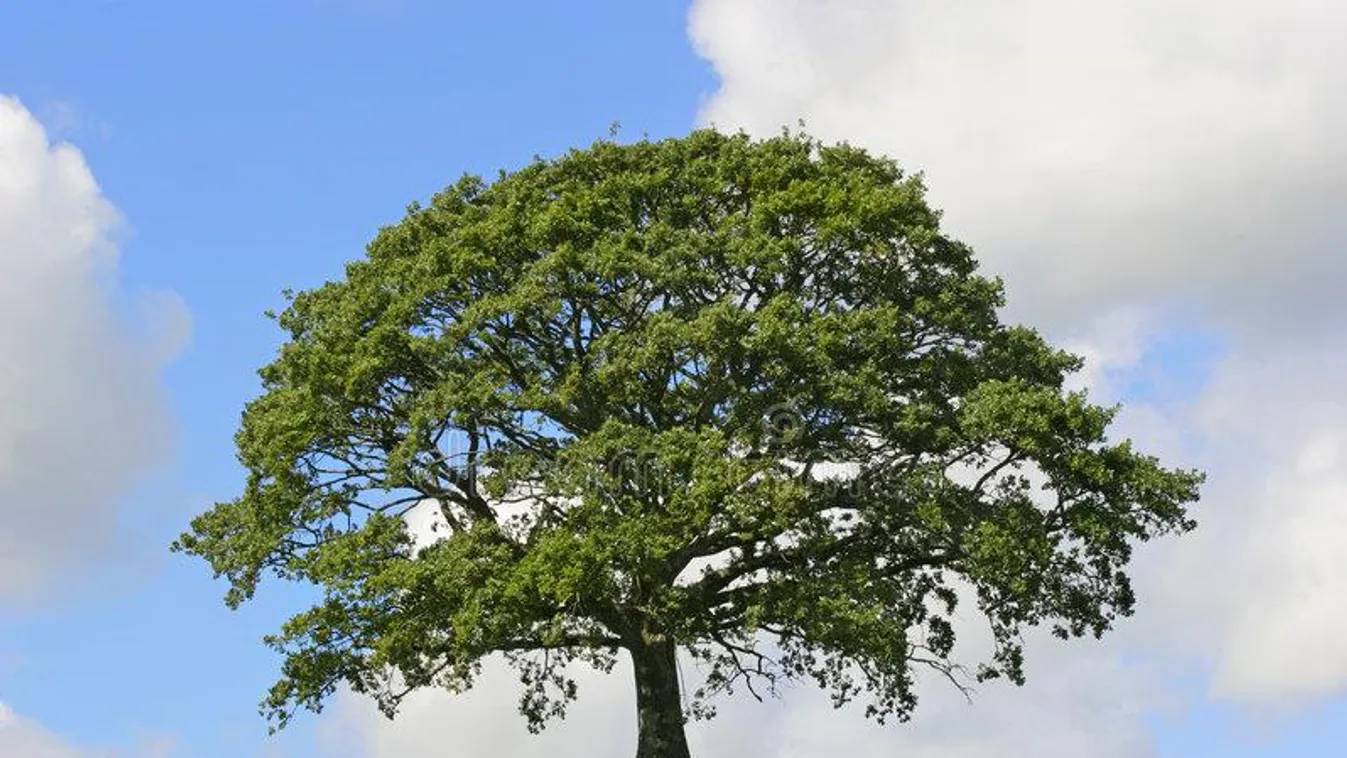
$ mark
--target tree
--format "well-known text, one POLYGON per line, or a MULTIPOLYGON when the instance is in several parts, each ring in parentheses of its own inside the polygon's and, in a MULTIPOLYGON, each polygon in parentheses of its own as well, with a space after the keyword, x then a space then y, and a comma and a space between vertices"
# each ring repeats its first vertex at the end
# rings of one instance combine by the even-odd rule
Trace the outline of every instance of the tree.
POLYGON ((712 713, 711 697, 743 687, 756 695, 784 679, 813 680, 840 705, 860 697, 871 717, 906 719, 915 705, 914 674, 925 667, 962 686, 999 676, 1022 682, 1020 632, 1043 623, 1063 638, 1103 633, 1135 603, 1125 570, 1135 542, 1194 527, 1185 510, 1197 497, 1201 474, 1168 468, 1105 434, 1114 412, 1063 388, 1081 360, 1050 346, 1032 329, 1000 324, 1001 284, 978 274, 970 249, 943 234, 918 177, 862 150, 789 133, 765 141, 703 130, 683 138, 623 145, 607 141, 485 181, 468 175, 380 233, 343 279, 294 295, 278 320, 289 339, 262 373, 264 393, 246 406, 236 444, 248 477, 242 495, 196 518, 174 548, 205 558, 227 582, 230 607, 249 599, 265 573, 321 587, 323 599, 267 640, 285 656, 282 676, 263 704, 279 729, 300 708, 318 709, 340 684, 373 697, 391 718, 406 694, 425 687, 469 688, 484 657, 503 652, 523 674, 522 712, 535 732, 577 695, 566 666, 576 660, 608 671, 625 654, 634 672, 641 758, 688 756, 684 718, 712 713), (952 615, 961 598, 976 604, 997 640, 994 655, 969 672, 954 665, 952 615), (434 508, 443 532, 418 544, 404 518, 415 508, 434 508), (704 674, 695 692, 680 691, 679 651, 704 674))

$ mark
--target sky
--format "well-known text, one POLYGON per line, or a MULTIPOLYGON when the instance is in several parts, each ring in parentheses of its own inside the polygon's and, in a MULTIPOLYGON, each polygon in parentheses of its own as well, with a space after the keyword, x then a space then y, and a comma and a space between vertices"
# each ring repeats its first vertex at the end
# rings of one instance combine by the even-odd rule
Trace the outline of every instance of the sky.
POLYGON ((381 227, 465 172, 489 174, 604 137, 617 121, 620 139, 673 136, 705 124, 769 135, 802 119, 815 136, 862 145, 923 173, 949 233, 972 244, 985 268, 1007 280, 1007 318, 1032 324, 1089 360, 1077 381, 1099 399, 1124 402, 1118 429, 1168 462, 1209 471, 1196 534, 1140 550, 1135 567, 1140 610, 1105 641, 1066 644, 1030 637, 1027 686, 988 685, 969 702, 931 681, 913 723, 877 728, 803 687, 772 703, 732 702, 690 734, 697 755, 976 757, 1030 752, 1041 757, 1318 756, 1336 753, 1347 736, 1347 305, 1347 141, 1345 8, 1325 0, 851 0, 434 3, 429 0, 281 0, 204 4, 120 0, 0 1, 0 758, 385 758, 459 754, 626 756, 635 744, 629 678, 582 675, 580 704, 539 738, 526 733, 508 676, 494 670, 467 696, 426 692, 392 724, 349 692, 274 738, 255 709, 278 666, 259 639, 307 601, 304 589, 271 585, 241 611, 228 612, 204 565, 165 550, 191 517, 242 485, 231 436, 281 335, 262 312, 284 305, 280 293, 334 279, 381 227))

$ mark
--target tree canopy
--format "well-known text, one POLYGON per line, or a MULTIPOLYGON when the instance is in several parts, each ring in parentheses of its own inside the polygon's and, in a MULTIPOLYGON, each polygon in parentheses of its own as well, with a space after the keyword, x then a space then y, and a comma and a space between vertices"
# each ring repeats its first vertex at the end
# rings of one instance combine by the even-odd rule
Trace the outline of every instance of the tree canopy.
POLYGON ((919 177, 855 147, 790 133, 764 140, 701 129, 683 138, 625 144, 605 141, 486 180, 467 175, 380 233, 340 280, 294 295, 277 320, 289 338, 262 374, 263 392, 245 409, 236 444, 248 477, 241 495, 196 518, 174 548, 202 557, 229 582, 228 604, 245 602, 267 573, 321 587, 322 600, 267 639, 286 659, 264 707, 280 726, 299 708, 319 709, 339 685, 372 696, 391 717, 406 694, 425 687, 469 688, 485 656, 504 652, 523 674, 522 712, 535 730, 577 695, 566 665, 577 660, 606 670, 628 655, 634 670, 640 756, 685 756, 684 721, 733 688, 759 693, 781 679, 812 679, 840 704, 859 699, 875 719, 906 719, 916 705, 914 674, 925 666, 963 682, 1000 676, 1022 681, 1021 630, 1045 624, 1062 638, 1102 633, 1135 605, 1126 570, 1136 542, 1193 528, 1185 507, 1197 498, 1201 474, 1170 468, 1106 434, 1114 412, 1063 386, 1082 361, 1049 345, 1033 329, 1001 323, 1002 284, 980 274, 970 249, 943 233, 919 177), (995 653, 964 678, 954 664, 952 615, 961 598, 975 604, 995 635, 995 653), (429 507, 440 529, 431 539, 408 530, 407 514, 429 507), (679 652, 702 672, 695 692, 680 691, 679 652))

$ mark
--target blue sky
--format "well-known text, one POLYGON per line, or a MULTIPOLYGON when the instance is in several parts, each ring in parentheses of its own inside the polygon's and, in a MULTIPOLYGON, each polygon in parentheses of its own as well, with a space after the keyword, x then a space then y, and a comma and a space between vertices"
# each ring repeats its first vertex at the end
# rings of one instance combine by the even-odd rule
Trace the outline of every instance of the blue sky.
MULTIPOLYGON (((116 492, 117 547, 112 556, 33 605, 0 606, 0 702, 73 749, 149 757, 157 740, 171 740, 171 756, 326 756, 322 725, 355 711, 302 721, 272 744, 255 709, 278 664, 259 640, 305 600, 302 591, 273 586, 240 612, 227 612, 204 567, 165 550, 193 514, 240 486, 231 440, 241 408, 257 389, 254 370, 269 359, 280 335, 261 313, 281 305, 282 288, 302 289, 336 276, 380 227, 464 172, 488 174, 603 137, 615 120, 623 138, 680 134, 706 119, 766 131, 804 116, 827 137, 849 137, 886 151, 914 112, 885 106, 909 79, 884 80, 885 44, 841 44, 847 13, 821 24, 801 3, 785 3, 772 15, 757 3, 701 2, 691 20, 687 3, 552 2, 432 3, 427 0, 311 0, 191 4, 129 0, 29 3, 0 0, 0 96, 15 96, 55 141, 73 142, 123 221, 111 308, 134 335, 143 292, 172 291, 190 313, 190 342, 158 372, 173 427, 168 450, 135 487, 116 492)), ((1232 459, 1216 443, 1240 424, 1189 410, 1224 407, 1243 377, 1262 376, 1252 348, 1261 337, 1241 319, 1253 306, 1228 307, 1252 285, 1237 277, 1195 277, 1173 254, 1114 271, 1123 255, 1071 269, 1080 253, 1053 268, 1070 287, 1040 276, 1011 213, 977 212, 990 197, 958 184, 966 167, 944 153, 940 124, 910 134, 919 166, 930 168, 934 195, 951 201, 951 217, 1008 277, 1049 331, 1094 350, 1116 394, 1156 413, 1129 426, 1199 458, 1209 454, 1216 471, 1257 470, 1273 481, 1286 468, 1280 458, 1232 459), (1108 320, 1114 307, 1135 319, 1108 320)), ((1128 723, 1141 740, 1138 756, 1318 756, 1347 738, 1343 679, 1269 684, 1221 658, 1253 639, 1295 645, 1301 636, 1241 621, 1244 607, 1235 602, 1181 622, 1194 639, 1164 652, 1178 673, 1160 686, 1179 703, 1173 710, 1143 699, 1128 723), (1272 726, 1247 726, 1259 714, 1277 714, 1272 726)), ((1337 249, 1314 242, 1289 261, 1308 261, 1286 285, 1307 300, 1337 249)), ((1205 226, 1184 237, 1229 268, 1243 265, 1205 226)), ((1041 169, 1066 194, 1078 176, 1112 169, 1058 162, 1041 169)), ((1175 202, 1218 201, 1237 188, 1174 184, 1175 202)), ((1307 342, 1285 360, 1311 367, 1338 343, 1307 342)), ((1225 548, 1208 544, 1166 566, 1197 566, 1225 548)), ((1312 513, 1330 532, 1342 524, 1333 508, 1312 513)), ((1073 228, 1042 243, 1067 248, 1080 240, 1073 228)), ((944 100, 920 90, 944 118, 961 112, 944 100)), ((1138 218, 1169 224, 1167 213, 1138 205, 1138 218)), ((874 25, 896 23, 883 8, 904 3, 874 3, 874 25)), ((1225 524, 1232 534, 1251 535, 1252 516, 1225 524)), ((1167 156, 1205 166, 1208 155, 1195 150, 1167 156)), ((1311 419, 1295 430, 1310 444, 1318 439, 1311 419)), ((1021 143, 994 135, 988 138, 1010 151, 1021 143)), ((1291 400, 1319 391, 1294 385, 1291 400)), ((1288 542, 1290 554, 1318 548, 1288 542)), ((1137 647, 1157 646, 1139 631, 1137 647)), ((1045 210, 1033 230, 1055 218, 1045 210)), ((1341 605, 1331 594, 1312 602, 1341 605)))

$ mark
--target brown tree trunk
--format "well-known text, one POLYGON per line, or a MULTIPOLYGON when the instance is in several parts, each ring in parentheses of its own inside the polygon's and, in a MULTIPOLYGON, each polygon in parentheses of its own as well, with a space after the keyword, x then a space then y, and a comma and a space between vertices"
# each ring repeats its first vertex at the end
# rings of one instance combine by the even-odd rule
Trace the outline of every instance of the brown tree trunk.
POLYGON ((675 645, 666 641, 632 648, 637 700, 638 730, 638 744, 636 758, 691 758, 685 734, 675 645))

